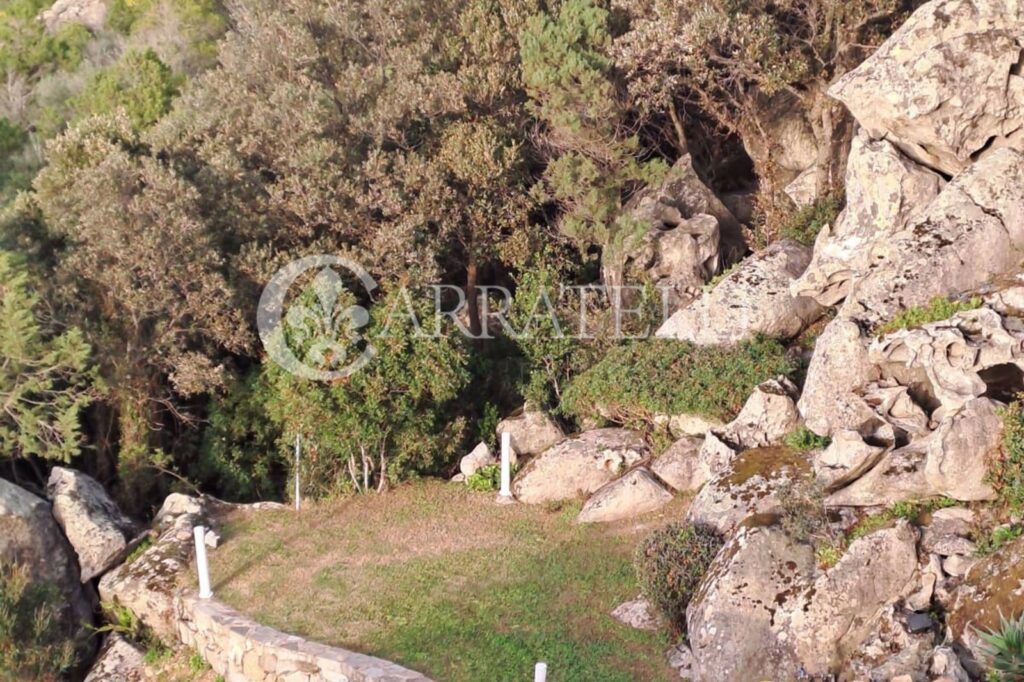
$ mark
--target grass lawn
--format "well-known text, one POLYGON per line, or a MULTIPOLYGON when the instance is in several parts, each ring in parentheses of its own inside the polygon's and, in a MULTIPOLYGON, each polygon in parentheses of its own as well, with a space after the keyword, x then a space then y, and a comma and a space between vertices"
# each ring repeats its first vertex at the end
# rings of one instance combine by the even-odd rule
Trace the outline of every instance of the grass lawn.
POLYGON ((630 558, 641 534, 672 518, 682 518, 681 501, 638 521, 614 525, 580 526, 572 522, 579 504, 558 509, 494 503, 494 493, 473 493, 460 486, 439 482, 419 482, 388 493, 311 506, 298 514, 292 511, 237 512, 226 520, 223 545, 211 554, 214 589, 219 598, 268 625, 281 630, 393 660, 442 681, 531 681, 535 661, 547 660, 551 682, 657 681, 674 678, 663 654, 670 644, 667 634, 636 631, 620 624, 607 615, 614 607, 638 593, 630 558))

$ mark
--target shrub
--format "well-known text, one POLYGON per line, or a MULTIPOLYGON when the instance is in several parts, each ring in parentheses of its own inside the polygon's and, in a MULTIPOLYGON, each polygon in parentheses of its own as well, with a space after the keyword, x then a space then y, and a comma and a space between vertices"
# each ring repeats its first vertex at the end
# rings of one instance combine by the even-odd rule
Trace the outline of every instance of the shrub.
POLYGON ((685 615, 687 607, 707 569, 723 543, 721 537, 706 527, 680 523, 672 523, 655 531, 643 540, 637 549, 634 561, 637 578, 644 596, 650 603, 662 612, 676 630, 685 631, 685 615))
POLYGON ((778 375, 791 373, 795 368, 787 358, 781 344, 769 338, 759 338, 730 348, 697 346, 676 340, 654 339, 622 345, 611 349, 599 363, 576 378, 563 395, 562 412, 578 417, 601 417, 632 426, 651 424, 656 415, 695 414, 725 420, 736 414, 752 391, 759 383, 778 375))
POLYGON ((781 237, 795 240, 806 245, 813 245, 818 234, 824 226, 833 223, 838 216, 844 202, 842 195, 838 194, 830 194, 819 199, 812 204, 801 208, 794 212, 784 221, 779 230, 781 237))
POLYGON ((990 464, 989 481, 1003 502, 1014 509, 1021 509, 1024 505, 1024 405, 1019 399, 1000 411, 1003 421, 1002 449, 998 457, 990 464))
POLYGON ((987 556, 992 554, 1008 543, 1021 537, 1024 533, 1024 526, 1016 525, 1010 525, 996 528, 981 536, 977 539, 976 552, 978 556, 987 556))
POLYGON ((801 427, 787 435, 784 440, 785 445, 800 452, 806 452, 812 450, 825 448, 830 444, 831 439, 823 436, 819 436, 804 426, 801 427))
POLYGON ((944 320, 959 312, 977 309, 982 305, 982 300, 978 298, 972 298, 965 301, 953 301, 943 297, 935 297, 927 305, 912 307, 902 311, 890 320, 876 327, 874 331, 874 336, 882 336, 903 329, 914 329, 933 322, 944 320))
POLYGON ((25 567, 11 564, 0 564, 0 679, 55 679, 71 669, 75 663, 75 652, 69 637, 71 633, 64 627, 59 615, 62 599, 58 589, 54 585, 32 581, 29 570, 25 567))
POLYGON ((172 100, 176 97, 184 79, 174 74, 170 68, 161 61, 152 49, 142 52, 128 52, 121 61, 97 73, 81 94, 72 101, 75 120, 95 115, 109 114, 120 108, 124 109, 135 128, 140 129, 148 128, 171 109, 172 100))
POLYGON ((494 491, 500 489, 500 483, 501 469, 499 464, 493 464, 481 468, 467 478, 466 483, 471 490, 482 492, 494 491))
POLYGON ((998 629, 990 631, 975 630, 985 643, 983 649, 999 679, 1018 681, 1024 680, 1024 615, 1015 619, 1008 619, 1001 615, 998 629))

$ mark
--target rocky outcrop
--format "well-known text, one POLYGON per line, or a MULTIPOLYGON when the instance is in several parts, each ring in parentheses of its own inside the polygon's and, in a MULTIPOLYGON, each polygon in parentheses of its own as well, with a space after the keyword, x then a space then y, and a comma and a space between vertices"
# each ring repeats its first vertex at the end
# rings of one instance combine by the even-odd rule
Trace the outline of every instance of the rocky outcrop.
POLYGON ((46 492, 52 502, 54 516, 77 555, 83 583, 105 572, 124 557, 134 530, 134 523, 124 515, 99 483, 87 475, 65 467, 54 467, 51 471, 46 492))
POLYGON ((993 391, 1004 400, 1012 399, 1016 390, 1024 387, 1024 327, 1018 318, 1006 317, 987 307, 955 314, 949 319, 925 325, 918 329, 896 332, 875 340, 870 347, 868 360, 876 366, 902 369, 904 374, 917 374, 927 381, 928 391, 940 405, 936 416, 960 409, 969 401, 993 391))
POLYGON ((814 456, 813 466, 816 478, 826 490, 834 491, 856 480, 876 465, 886 451, 886 447, 867 444, 857 431, 844 430, 836 433, 827 447, 814 456))
POLYGON ((182 576, 188 573, 194 552, 193 527, 205 523, 208 505, 203 499, 173 493, 165 501, 155 520, 156 538, 153 544, 130 562, 122 564, 104 575, 98 584, 102 602, 128 608, 165 643, 173 646, 178 636, 174 599, 182 576))
POLYGON ((1005 0, 934 0, 920 7, 887 41, 864 62, 833 85, 828 94, 842 101, 874 139, 889 139, 918 162, 953 176, 979 157, 1005 146, 1024 148, 1024 86, 1019 67, 1024 41, 1024 11, 1018 3, 1005 0))
POLYGON ((519 413, 501 421, 496 428, 496 433, 499 443, 501 439, 501 434, 506 432, 510 434, 512 448, 518 455, 533 455, 542 453, 554 445, 564 440, 565 436, 560 427, 549 417, 541 411, 537 411, 526 406, 519 413))
POLYGON ((925 471, 926 482, 938 493, 962 501, 995 500, 995 492, 987 481, 989 466, 1000 453, 1003 427, 998 404, 986 398, 980 398, 968 402, 962 409, 943 420, 929 440, 925 471))
POLYGON ((614 619, 631 628, 651 631, 658 630, 664 626, 663 620, 649 602, 641 597, 625 602, 614 609, 610 614, 614 619))
POLYGON ((85 682, 142 682, 148 679, 145 669, 144 652, 136 646, 117 633, 111 633, 108 637, 85 679, 85 682))
POLYGON ((60 592, 65 606, 59 615, 66 628, 81 635, 78 645, 85 645, 88 636, 83 626, 92 624, 92 591, 82 586, 78 566, 72 549, 61 533, 52 515, 50 506, 46 501, 10 482, 0 478, 0 562, 16 564, 27 567, 33 580, 53 586, 60 592))
POLYGON ((43 11, 40 16, 48 32, 53 33, 66 24, 81 24, 94 31, 98 31, 104 27, 107 11, 107 0, 56 0, 49 9, 43 11))
POLYGON ((927 454, 927 443, 917 442, 888 452, 872 469, 849 485, 830 495, 826 500, 826 504, 831 507, 882 506, 902 501, 921 499, 934 494, 934 490, 927 480, 925 473, 927 454))
POLYGON ((606 428, 589 431, 549 448, 526 465, 513 481, 512 492, 520 502, 534 504, 571 499, 583 494, 590 494, 618 477, 629 468, 647 456, 647 446, 637 433, 624 429, 606 428))
POLYGON ((656 510, 672 500, 672 495, 647 469, 637 467, 621 478, 607 484, 596 491, 585 503, 577 519, 580 523, 610 522, 633 517, 656 510))
POLYGON ((816 239, 812 259, 806 270, 791 286, 792 295, 812 298, 824 306, 832 306, 843 300, 851 291, 855 282, 868 273, 872 264, 871 253, 874 247, 906 226, 908 220, 936 197, 944 183, 940 176, 915 164, 906 158, 887 140, 871 140, 863 131, 853 140, 846 172, 846 206, 833 225, 824 226, 816 239))
POLYGON ((870 252, 871 269, 855 286, 840 310, 840 316, 856 320, 864 326, 874 326, 889 319, 903 309, 926 304, 933 298, 972 290, 1001 275, 1016 271, 1024 252, 1024 153, 1009 149, 999 149, 955 177, 929 206, 909 221, 905 228, 874 244, 870 252))
POLYGON ((791 296, 790 283, 802 274, 810 260, 810 249, 792 240, 781 240, 741 262, 712 289, 688 306, 672 315, 657 331, 657 337, 678 339, 701 345, 731 345, 761 334, 778 337, 793 337, 821 315, 823 309, 812 299, 791 296))

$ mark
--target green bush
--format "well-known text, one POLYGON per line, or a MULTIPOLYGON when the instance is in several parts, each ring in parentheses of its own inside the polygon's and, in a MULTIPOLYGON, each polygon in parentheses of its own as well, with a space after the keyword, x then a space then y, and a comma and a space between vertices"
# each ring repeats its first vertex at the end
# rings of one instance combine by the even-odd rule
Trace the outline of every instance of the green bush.
POLYGON ((595 366, 578 376, 564 393, 562 407, 564 413, 577 417, 604 418, 631 426, 651 425, 656 415, 694 414, 725 420, 735 415, 758 384, 777 375, 791 373, 796 368, 787 358, 781 344, 769 338, 759 338, 731 348, 700 346, 674 340, 651 339, 615 347, 595 366))
POLYGON ((1021 537, 1024 533, 1024 526, 1016 525, 1009 525, 996 528, 979 537, 976 544, 976 552, 978 556, 987 556, 992 554, 1008 543, 1021 537))
POLYGON ((998 629, 990 631, 975 630, 985 643, 983 649, 998 679, 1017 681, 1024 680, 1024 615, 1014 619, 1008 619, 1001 615, 998 629))
POLYGON ((723 543, 722 538, 711 530, 705 527, 681 523, 673 523, 654 531, 642 541, 635 553, 634 563, 637 579, 644 597, 664 614, 674 629, 684 632, 686 609, 707 569, 723 543))
POLYGON ((33 581, 26 567, 10 564, 0 564, 0 679, 56 679, 75 666, 75 652, 70 639, 71 632, 63 625, 59 615, 63 600, 56 586, 33 581))
POLYGON ((1004 426, 1002 438, 1002 447, 999 456, 990 464, 989 481, 1003 502, 1017 510, 1024 508, 1024 406, 1019 398, 1001 411, 1004 426))
POLYGON ((976 309, 982 305, 982 300, 978 298, 972 298, 965 301, 953 301, 941 296, 932 299, 927 305, 912 307, 902 311, 890 320, 876 327, 874 331, 874 336, 882 336, 903 329, 914 329, 930 323, 947 319, 956 313, 976 309))
POLYGON ((831 439, 823 436, 819 436, 804 426, 801 426, 796 430, 788 434, 784 439, 785 445, 797 451, 802 452, 825 448, 830 444, 831 439))
POLYGON ((141 52, 129 52, 118 62, 96 74, 80 95, 73 100, 74 119, 78 120, 95 115, 109 114, 120 108, 124 109, 135 127, 140 130, 151 126, 171 108, 171 104, 183 83, 183 78, 174 74, 170 68, 161 61, 152 49, 141 52))
POLYGON ((819 199, 812 204, 799 209, 789 216, 780 228, 779 233, 781 237, 795 240, 806 245, 813 245, 821 229, 835 221, 843 207, 844 199, 840 194, 832 194, 819 199))

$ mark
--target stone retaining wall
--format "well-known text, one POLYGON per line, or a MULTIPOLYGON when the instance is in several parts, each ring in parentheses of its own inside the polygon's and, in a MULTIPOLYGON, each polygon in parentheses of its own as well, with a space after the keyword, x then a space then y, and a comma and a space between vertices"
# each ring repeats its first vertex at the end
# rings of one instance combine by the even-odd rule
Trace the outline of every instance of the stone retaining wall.
POLYGON ((428 677, 385 660, 309 641, 262 626, 216 600, 201 600, 194 593, 186 592, 176 599, 178 637, 182 643, 193 648, 228 682, 318 682, 431 682, 428 677))

